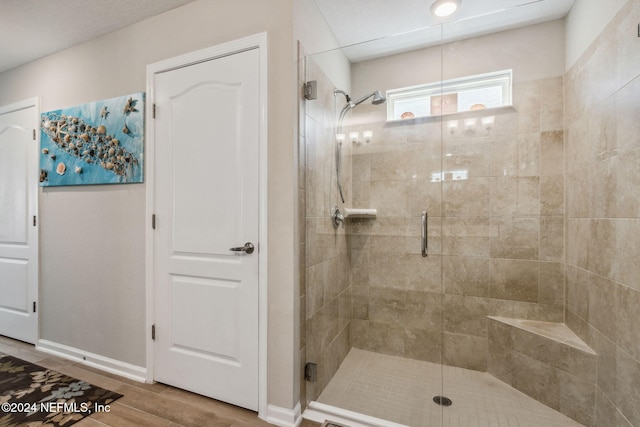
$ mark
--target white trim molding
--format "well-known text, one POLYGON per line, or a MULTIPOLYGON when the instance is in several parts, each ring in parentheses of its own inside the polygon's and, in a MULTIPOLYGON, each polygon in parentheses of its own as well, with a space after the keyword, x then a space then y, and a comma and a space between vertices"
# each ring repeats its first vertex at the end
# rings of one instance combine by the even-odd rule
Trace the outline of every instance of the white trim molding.
POLYGON ((145 368, 99 355, 72 347, 46 340, 40 339, 36 345, 36 349, 40 351, 70 360, 130 379, 144 383, 148 372, 145 368))
POLYGON ((153 106, 155 99, 155 75, 159 73, 251 49, 259 49, 260 114, 259 135, 260 140, 259 167, 260 192, 259 209, 259 242, 260 246, 259 275, 259 399, 258 407, 259 415, 264 418, 268 412, 267 391, 267 338, 268 334, 267 275, 268 209, 267 199, 268 189, 268 86, 267 66, 268 62, 267 50, 268 42, 267 33, 263 32, 250 36, 147 65, 146 76, 146 115, 146 136, 147 142, 145 151, 146 187, 146 346, 147 361, 146 381, 154 382, 154 362, 153 341, 151 337, 151 329, 154 322, 154 274, 153 270, 154 244, 154 236, 151 223, 155 205, 154 194, 154 168, 155 156, 154 145, 153 106))
POLYGON ((40 97, 31 97, 11 104, 0 106, 0 115, 8 114, 33 108, 35 112, 31 118, 34 133, 35 157, 27 160, 29 162, 28 169, 32 169, 32 177, 35 177, 33 183, 28 178, 26 183, 31 184, 28 188, 28 200, 29 210, 27 218, 34 216, 37 220, 33 227, 29 227, 27 233, 29 237, 30 252, 29 271, 29 275, 33 274, 35 277, 35 285, 27 283, 27 293, 26 297, 29 305, 32 301, 38 307, 28 315, 33 319, 32 323, 33 327, 30 331, 30 336, 15 337, 31 344, 36 344, 40 337, 40 314, 41 310, 40 299, 40 261, 39 236, 40 232, 39 199, 40 188, 38 182, 37 175, 40 168, 39 162, 40 144, 40 97))
POLYGON ((267 407, 266 416, 262 417, 261 418, 268 422, 281 427, 297 427, 302 423, 301 408, 300 403, 298 403, 293 410, 268 404, 267 407))
POLYGON ((313 421, 321 423, 328 420, 338 423, 347 425, 351 427, 409 427, 401 424, 362 414, 314 401, 311 401, 304 413, 304 418, 313 421))

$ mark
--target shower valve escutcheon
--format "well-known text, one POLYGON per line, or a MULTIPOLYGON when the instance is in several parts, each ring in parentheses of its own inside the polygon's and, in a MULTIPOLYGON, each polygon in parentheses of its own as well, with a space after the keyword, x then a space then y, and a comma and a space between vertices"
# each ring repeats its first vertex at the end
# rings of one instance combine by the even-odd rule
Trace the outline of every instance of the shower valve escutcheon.
POLYGON ((339 206, 334 206, 331 211, 331 216, 333 224, 336 229, 341 223, 344 229, 344 216, 340 211, 338 207, 339 206))

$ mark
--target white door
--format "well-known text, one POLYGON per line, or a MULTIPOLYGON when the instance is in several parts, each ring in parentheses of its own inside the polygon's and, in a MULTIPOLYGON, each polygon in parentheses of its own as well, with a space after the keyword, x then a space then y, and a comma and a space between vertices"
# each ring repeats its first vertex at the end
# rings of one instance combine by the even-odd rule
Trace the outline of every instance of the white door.
POLYGON ((155 380, 254 410, 258 409, 259 282, 259 232, 259 50, 253 49, 156 74, 154 79, 155 109, 154 131, 155 137, 154 192, 156 223, 154 238, 154 271, 155 321, 154 362, 155 380), (242 251, 246 243, 254 246, 255 250, 242 251))
POLYGON ((35 130, 38 126, 37 102, 27 101, 0 109, 0 334, 31 343, 36 343, 38 328, 37 302, 38 296, 38 240, 37 217, 38 169, 38 143, 35 130))

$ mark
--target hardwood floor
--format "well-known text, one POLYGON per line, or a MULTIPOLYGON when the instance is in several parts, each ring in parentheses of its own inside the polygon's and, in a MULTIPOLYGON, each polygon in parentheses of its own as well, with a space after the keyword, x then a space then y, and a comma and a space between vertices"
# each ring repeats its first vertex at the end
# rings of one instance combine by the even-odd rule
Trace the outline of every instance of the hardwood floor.
MULTIPOLYGON (((103 426, 126 427, 160 426, 211 427, 256 427, 273 425, 258 418, 256 413, 241 408, 162 384, 144 384, 38 351, 31 345, 0 336, 0 352, 11 355, 107 389, 124 395, 110 406, 112 411, 93 414, 74 425, 80 427, 99 427, 103 426)), ((317 427, 321 424, 304 421, 300 427, 317 427)))

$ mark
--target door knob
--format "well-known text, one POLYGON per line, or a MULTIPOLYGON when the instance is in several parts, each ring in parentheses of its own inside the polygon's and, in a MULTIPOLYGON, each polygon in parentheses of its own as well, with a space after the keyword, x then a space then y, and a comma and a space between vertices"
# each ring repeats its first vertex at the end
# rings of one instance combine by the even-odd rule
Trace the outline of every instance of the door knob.
POLYGON ((239 252, 244 252, 248 254, 252 254, 253 253, 255 248, 253 244, 251 242, 247 242, 244 246, 240 247, 234 247, 230 248, 230 251, 239 252))

